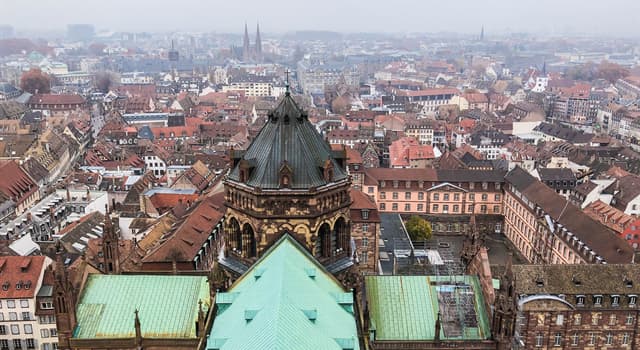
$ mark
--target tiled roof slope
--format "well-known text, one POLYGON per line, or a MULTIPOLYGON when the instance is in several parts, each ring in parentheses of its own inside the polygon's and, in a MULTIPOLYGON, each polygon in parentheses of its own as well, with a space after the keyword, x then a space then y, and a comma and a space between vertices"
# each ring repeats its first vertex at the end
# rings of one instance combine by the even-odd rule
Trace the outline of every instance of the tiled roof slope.
POLYGON ((0 285, 4 286, 0 290, 0 299, 32 298, 36 295, 38 286, 43 270, 43 266, 45 263, 45 256, 27 256, 23 257, 17 256, 2 256, 0 259, 0 285), (19 283, 21 288, 16 288, 19 283), (8 288, 5 290, 5 285, 8 288))

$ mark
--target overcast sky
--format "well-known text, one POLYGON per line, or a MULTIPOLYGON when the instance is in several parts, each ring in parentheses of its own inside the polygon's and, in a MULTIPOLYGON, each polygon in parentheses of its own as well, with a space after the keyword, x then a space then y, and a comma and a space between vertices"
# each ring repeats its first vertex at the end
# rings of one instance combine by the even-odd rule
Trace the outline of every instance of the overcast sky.
POLYGON ((173 31, 242 32, 245 20, 255 32, 255 22, 259 21, 263 32, 279 33, 297 30, 330 30, 344 32, 448 32, 479 33, 482 24, 488 36, 492 33, 522 32, 551 34, 576 33, 639 36, 640 0, 375 0, 358 1, 350 0, 106 0, 38 0, 22 1, 0 0, 0 24, 11 24, 17 32, 28 30, 64 30, 69 23, 92 23, 99 30, 107 29, 117 31, 173 31))

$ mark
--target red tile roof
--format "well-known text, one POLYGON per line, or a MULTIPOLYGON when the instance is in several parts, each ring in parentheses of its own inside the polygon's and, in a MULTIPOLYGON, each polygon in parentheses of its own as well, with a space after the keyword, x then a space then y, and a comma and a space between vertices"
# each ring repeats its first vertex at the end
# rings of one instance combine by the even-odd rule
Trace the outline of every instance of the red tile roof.
POLYGON ((415 138, 409 137, 404 137, 392 142, 389 151, 390 167, 409 167, 411 160, 435 159, 434 151, 432 146, 419 144, 415 138))
POLYGON ((45 263, 45 256, 29 256, 25 257, 15 256, 2 256, 0 259, 0 284, 3 288, 0 288, 0 299, 6 299, 33 298, 37 292, 37 286, 43 271, 43 266, 45 263))
POLYGON ((159 213, 163 213, 178 205, 180 202, 185 203, 191 203, 195 202, 198 198, 198 194, 167 193, 156 193, 149 198, 152 204, 157 210, 159 213))
POLYGON ((350 191, 350 196, 352 200, 352 204, 350 210, 350 216, 353 222, 380 222, 380 219, 376 204, 373 199, 361 191, 352 189, 350 191), (366 220, 362 218, 362 210, 369 210, 369 216, 366 220))
POLYGON ((65 104, 63 105, 76 104, 84 104, 85 100, 82 96, 74 94, 36 94, 31 97, 28 104, 45 104, 58 105, 65 104))
POLYGON ((204 244, 208 239, 210 234, 224 215, 224 192, 220 192, 210 197, 205 198, 199 202, 193 205, 183 217, 183 221, 176 224, 177 228, 171 232, 167 233, 160 241, 160 245, 153 249, 143 260, 143 262, 151 263, 156 262, 166 262, 171 261, 172 256, 179 255, 182 261, 192 261, 204 244))
POLYGON ((458 89, 452 88, 430 88, 432 89, 416 90, 418 91, 408 90, 397 90, 395 95, 402 96, 416 97, 425 96, 431 96, 449 94, 456 94, 460 92, 458 89))
POLYGON ((30 196, 32 194, 38 190, 38 186, 26 172, 14 161, 2 161, 0 164, 0 172, 3 176, 0 176, 0 191, 15 202, 20 203, 30 196))
MULTIPOLYGON (((371 168, 365 170, 366 175, 378 181, 392 181, 396 180, 401 181, 438 181, 437 172, 433 169, 428 168, 426 169, 409 168, 403 169, 381 168, 371 168)), ((391 182, 386 185, 391 188, 391 182)))

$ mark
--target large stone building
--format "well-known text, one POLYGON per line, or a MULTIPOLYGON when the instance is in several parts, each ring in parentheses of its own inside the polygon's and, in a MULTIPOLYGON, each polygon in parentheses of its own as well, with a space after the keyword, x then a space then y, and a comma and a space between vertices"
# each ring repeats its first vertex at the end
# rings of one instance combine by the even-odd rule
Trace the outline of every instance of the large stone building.
POLYGON ((582 264, 580 265, 513 265, 513 271, 516 282, 515 290, 518 300, 518 315, 514 348, 519 349, 635 349, 640 343, 640 330, 638 302, 640 291, 637 267, 633 265, 599 264, 582 264))
POLYGON ((536 179, 520 167, 516 167, 505 176, 504 221, 506 235, 528 261, 534 263, 568 264, 587 263, 630 263, 633 259, 633 250, 625 241, 604 225, 591 218, 580 209, 569 202, 554 190, 536 179))
MULTIPOLYGON (((232 170, 224 182, 227 208, 225 226, 224 257, 220 263, 235 273, 243 273, 274 242, 285 233, 290 234, 334 273, 353 264, 353 252, 350 233, 351 222, 350 213, 351 198, 349 194, 350 182, 346 168, 346 155, 344 151, 333 151, 309 121, 306 113, 300 109, 288 91, 277 107, 268 116, 268 121, 245 152, 231 150, 232 170)), ((375 242, 373 233, 370 241, 375 242)))
POLYGON ((466 232, 471 215, 476 214, 480 229, 483 233, 490 232, 502 232, 502 226, 504 171, 467 170, 399 169, 378 168, 376 169, 366 169, 363 186, 363 192, 372 197, 376 202, 380 212, 407 214, 421 214, 426 216, 432 224, 435 233, 466 232))

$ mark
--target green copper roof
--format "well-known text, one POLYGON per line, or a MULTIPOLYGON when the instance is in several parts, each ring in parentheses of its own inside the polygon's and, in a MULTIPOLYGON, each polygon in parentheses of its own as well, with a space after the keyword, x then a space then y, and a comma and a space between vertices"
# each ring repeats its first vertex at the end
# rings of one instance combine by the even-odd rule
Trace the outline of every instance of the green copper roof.
MULTIPOLYGON (((467 326, 457 335, 447 334, 444 328, 445 316, 441 317, 442 328, 440 334, 440 339, 461 340, 473 340, 486 339, 490 337, 488 318, 482 299, 482 293, 477 276, 438 277, 434 276, 367 276, 365 280, 371 327, 371 332, 375 332, 375 340, 433 340, 435 336, 435 325, 440 304, 439 297, 439 291, 451 291, 456 282, 466 284, 470 289, 458 289, 459 293, 453 292, 454 298, 462 305, 464 294, 468 295, 470 299, 464 301, 470 308, 466 313, 464 308, 456 310, 449 308, 451 312, 448 316, 459 317, 471 317, 470 323, 476 323, 475 327, 467 326), (473 290, 473 295, 465 293, 473 290), (475 312, 475 318, 470 314, 475 312)), ((457 317, 453 323, 461 324, 457 317)))
POLYGON ((198 301, 202 300, 205 313, 211 303, 207 278, 202 276, 120 275, 90 275, 77 306, 77 326, 74 332, 73 338, 126 338, 135 336, 134 313, 138 308, 141 326, 142 336, 149 338, 195 338, 198 307, 198 301))
POLYGON ((242 349, 312 349, 316 350, 329 349, 359 349, 356 326, 353 311, 353 298, 351 293, 346 293, 338 282, 289 235, 284 235, 227 293, 218 293, 216 300, 218 311, 208 340, 207 349, 219 349, 223 350, 242 349))

